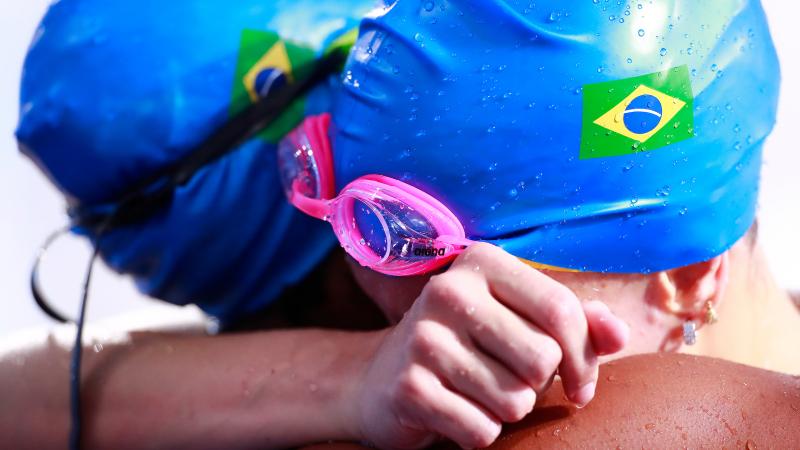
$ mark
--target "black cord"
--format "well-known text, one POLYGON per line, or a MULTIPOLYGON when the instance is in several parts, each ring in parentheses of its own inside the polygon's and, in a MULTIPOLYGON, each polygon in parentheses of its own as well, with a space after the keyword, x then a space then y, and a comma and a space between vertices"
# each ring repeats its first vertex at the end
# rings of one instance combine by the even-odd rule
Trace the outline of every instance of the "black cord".
POLYGON ((57 322, 65 324, 72 321, 54 309, 46 299, 40 286, 39 279, 39 268, 51 245, 60 237, 69 232, 69 227, 65 227, 54 232, 48 237, 40 248, 37 255, 31 272, 30 281, 30 289, 35 302, 44 313, 57 322))
POLYGON ((112 215, 98 227, 96 241, 93 246, 93 250, 87 266, 82 292, 78 315, 76 320, 72 320, 55 310, 46 299, 40 286, 39 279, 39 268, 52 244, 60 237, 70 231, 69 227, 62 228, 52 233, 41 247, 35 260, 30 279, 31 292, 37 305, 49 316, 60 323, 76 323, 76 334, 70 362, 70 378, 69 382, 71 427, 69 438, 69 450, 81 450, 82 424, 81 379, 82 339, 91 281, 95 262, 100 252, 100 241, 116 216, 112 215))
MULTIPOLYGON (((90 285, 93 271, 94 264, 99 254, 99 242, 94 246, 94 250, 89 261, 83 286, 82 297, 76 324, 76 336, 71 358, 70 369, 70 377, 71 427, 69 439, 69 446, 70 450, 81 450, 82 425, 81 378, 82 339, 90 285)), ((102 233, 97 237, 98 241, 102 238, 102 233)))

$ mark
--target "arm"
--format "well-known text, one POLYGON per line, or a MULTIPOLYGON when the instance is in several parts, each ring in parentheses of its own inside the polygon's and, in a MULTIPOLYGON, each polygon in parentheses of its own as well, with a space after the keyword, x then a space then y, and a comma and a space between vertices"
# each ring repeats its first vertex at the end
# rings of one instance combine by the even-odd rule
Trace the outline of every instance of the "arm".
MULTIPOLYGON (((447 272, 432 279, 397 326, 381 331, 358 333, 306 329, 208 337, 158 333, 134 334, 119 343, 105 343, 101 352, 86 351, 83 376, 87 444, 99 448, 246 448, 283 447, 330 440, 368 440, 381 447, 421 448, 443 434, 467 447, 486 446, 498 436, 502 422, 516 422, 532 410, 538 396, 551 383, 557 368, 564 381, 564 390, 573 402, 586 405, 594 394, 599 354, 619 352, 627 339, 627 328, 607 308, 583 307, 571 291, 496 247, 478 244, 463 254, 447 272)), ((67 373, 68 345, 60 346, 53 340, 43 340, 36 345, 0 353, 0 382, 12 392, 0 407, 0 414, 13 418, 0 425, 0 433, 17 445, 51 449, 64 442, 68 426, 67 373)))
MULTIPOLYGON (((223 448, 286 447, 301 443, 332 439, 355 439, 357 435, 346 420, 351 403, 342 401, 355 396, 348 389, 350 379, 358 378, 359 362, 367 361, 382 332, 364 333, 304 330, 208 337, 161 333, 139 333, 122 342, 104 345, 100 353, 87 346, 83 369, 85 437, 86 448, 223 448)), ((0 434, 10 448, 62 448, 69 430, 68 401, 68 370, 69 348, 50 335, 36 343, 0 353, 0 384, 3 388, 3 400, 0 404, 0 434)))

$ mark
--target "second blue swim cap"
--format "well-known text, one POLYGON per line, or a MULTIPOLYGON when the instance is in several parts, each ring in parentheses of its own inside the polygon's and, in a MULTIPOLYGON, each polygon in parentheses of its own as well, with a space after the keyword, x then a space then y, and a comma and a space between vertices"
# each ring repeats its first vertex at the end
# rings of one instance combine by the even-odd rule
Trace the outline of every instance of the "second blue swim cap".
POLYGON ((370 172, 397 177, 441 199, 461 220, 469 237, 498 244, 516 256, 544 264, 586 271, 645 273, 682 266, 714 257, 733 245, 751 225, 755 215, 763 143, 774 123, 779 84, 779 67, 760 2, 744 0, 701 2, 686 0, 627 2, 596 0, 592 2, 472 0, 400 0, 362 22, 360 36, 349 61, 335 112, 334 153, 339 186, 370 172))
MULTIPOLYGON (((235 0, 61 0, 52 4, 37 31, 27 55, 22 79, 20 119, 17 135, 22 151, 36 162, 65 195, 69 204, 85 211, 108 211, 119 197, 150 176, 180 160, 233 115, 266 94, 273 87, 304 78, 316 57, 357 27, 362 16, 377 4, 372 0, 235 0)), ((149 220, 105 234, 99 246, 104 259, 113 269, 133 276, 139 288, 148 295, 179 304, 194 303, 226 322, 269 305, 286 286, 302 281, 336 244, 327 224, 306 217, 287 203, 278 178, 275 141, 307 115, 328 111, 337 76, 302 100, 295 103, 276 124, 224 157, 208 165, 175 192, 172 203, 149 220)))

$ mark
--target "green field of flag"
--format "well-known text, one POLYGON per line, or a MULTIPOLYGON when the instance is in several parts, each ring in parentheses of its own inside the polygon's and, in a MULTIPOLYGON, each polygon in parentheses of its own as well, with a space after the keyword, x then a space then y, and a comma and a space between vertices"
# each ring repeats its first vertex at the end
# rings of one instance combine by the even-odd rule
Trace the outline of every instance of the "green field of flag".
POLYGON ((580 158, 585 159, 625 155, 654 150, 694 137, 693 96, 688 67, 681 66, 664 71, 622 80, 585 85, 583 89, 583 113, 580 158))
MULTIPOLYGON (((276 33, 253 30, 244 30, 242 34, 230 108, 230 113, 233 115, 259 99, 254 84, 259 72, 268 69, 275 69, 281 71, 287 78, 289 83, 307 77, 311 68, 311 64, 315 59, 315 53, 312 49, 304 47, 282 40, 276 33)), ((262 132, 260 136, 270 142, 276 142, 298 124, 304 116, 305 108, 305 103, 303 99, 298 99, 280 117, 277 121, 262 132)))

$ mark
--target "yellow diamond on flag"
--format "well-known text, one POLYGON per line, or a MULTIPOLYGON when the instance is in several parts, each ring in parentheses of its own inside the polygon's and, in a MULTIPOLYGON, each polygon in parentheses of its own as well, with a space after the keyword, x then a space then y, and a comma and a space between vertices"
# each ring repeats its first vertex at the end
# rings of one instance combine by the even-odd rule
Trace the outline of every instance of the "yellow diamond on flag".
POLYGON ((259 76, 268 71, 275 77, 282 75, 291 83, 294 82, 292 71, 292 66, 287 51, 286 46, 283 41, 278 41, 270 48, 246 74, 243 79, 243 82, 252 102, 258 101, 261 96, 256 87, 264 83, 259 83, 259 76))
POLYGON ((665 126, 686 106, 686 102, 643 85, 641 85, 628 96, 613 108, 594 121, 595 124, 626 137, 644 143, 657 133, 665 126))

